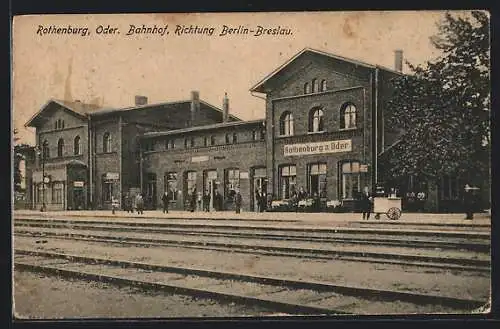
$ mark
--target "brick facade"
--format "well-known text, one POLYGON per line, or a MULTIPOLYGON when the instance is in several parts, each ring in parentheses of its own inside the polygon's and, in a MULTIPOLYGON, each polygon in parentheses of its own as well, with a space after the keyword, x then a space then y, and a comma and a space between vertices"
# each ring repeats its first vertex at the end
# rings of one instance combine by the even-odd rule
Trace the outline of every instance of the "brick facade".
POLYGON ((227 125, 221 124, 211 129, 197 130, 163 134, 144 134, 143 143, 153 143, 152 151, 144 151, 144 189, 149 192, 153 189, 148 187, 148 177, 155 177, 153 195, 147 195, 148 200, 152 198, 151 207, 161 207, 162 203, 161 199, 163 194, 168 188, 168 174, 176 173, 175 191, 176 195, 170 203, 170 208, 177 209, 189 209, 190 192, 187 187, 187 173, 196 173, 195 184, 197 193, 203 193, 208 191, 208 181, 207 172, 212 171, 216 172, 215 184, 223 199, 222 206, 224 210, 232 209, 234 206, 228 193, 232 193, 228 187, 228 170, 238 170, 237 186, 232 186, 240 191, 242 198, 242 209, 247 210, 254 209, 254 176, 255 168, 264 168, 266 155, 265 141, 260 138, 260 132, 263 128, 263 121, 247 122, 237 125, 227 125), (230 142, 226 145, 226 133, 230 138, 230 142), (237 137, 236 144, 232 140, 234 133, 237 137), (195 146, 191 147, 191 139, 194 140, 195 146), (205 138, 207 138, 208 146, 204 146, 205 138), (183 143, 188 139, 188 147, 183 143), (210 146, 213 137, 215 144, 210 146), (171 148, 172 140, 175 146, 171 148))

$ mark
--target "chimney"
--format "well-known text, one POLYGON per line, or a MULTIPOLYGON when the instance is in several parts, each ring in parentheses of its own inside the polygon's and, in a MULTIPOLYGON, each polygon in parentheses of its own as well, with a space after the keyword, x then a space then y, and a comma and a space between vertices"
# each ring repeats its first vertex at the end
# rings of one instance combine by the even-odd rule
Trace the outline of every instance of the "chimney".
POLYGON ((403 64, 403 51, 401 50, 395 50, 395 70, 399 72, 402 72, 403 64))
POLYGON ((227 96, 227 93, 225 93, 223 100, 223 122, 228 122, 229 114, 229 100, 227 96))
POLYGON ((136 95, 135 98, 135 106, 138 106, 147 105, 148 101, 148 100, 146 96, 136 95))
POLYGON ((199 92, 197 91, 192 91, 191 94, 191 100, 190 115, 191 113, 190 120, 190 126, 194 126, 199 112, 200 111, 200 107, 199 92))

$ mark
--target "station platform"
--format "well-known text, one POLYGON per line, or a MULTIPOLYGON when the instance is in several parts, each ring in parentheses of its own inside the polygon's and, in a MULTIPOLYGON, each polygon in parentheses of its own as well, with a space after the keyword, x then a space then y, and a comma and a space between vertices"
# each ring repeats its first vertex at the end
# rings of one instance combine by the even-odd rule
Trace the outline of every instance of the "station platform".
POLYGON ((160 221, 177 220, 220 220, 273 222, 315 224, 315 223, 327 226, 349 223, 372 223, 406 225, 419 225, 489 227, 491 226, 491 217, 489 213, 476 213, 473 220, 465 220, 465 215, 460 213, 446 214, 422 213, 403 213, 398 220, 390 220, 383 213, 378 221, 372 213, 369 220, 362 220, 362 213, 329 213, 275 212, 244 212, 237 214, 233 211, 208 212, 170 211, 166 214, 159 210, 145 210, 143 214, 129 213, 118 209, 114 214, 109 210, 52 211, 41 212, 34 210, 14 210, 12 216, 17 217, 25 216, 43 218, 66 218, 77 219, 128 220, 142 220, 147 221, 156 220, 160 221))

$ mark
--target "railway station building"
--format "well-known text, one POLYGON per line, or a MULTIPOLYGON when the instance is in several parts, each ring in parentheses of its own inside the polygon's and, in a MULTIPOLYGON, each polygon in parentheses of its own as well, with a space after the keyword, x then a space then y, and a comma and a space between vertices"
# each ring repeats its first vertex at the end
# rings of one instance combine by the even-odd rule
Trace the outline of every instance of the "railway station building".
MULTIPOLYGON (((251 87, 251 94, 265 99, 265 118, 258 120, 244 121, 230 114, 229 98, 225 95, 220 108, 203 101, 197 91, 192 92, 188 100, 148 105, 146 97, 136 96, 136 105, 130 108, 108 109, 78 102, 51 100, 25 125, 36 128, 39 151, 28 170, 29 198, 34 209, 40 208, 44 200, 48 209, 110 209, 112 196, 120 201, 126 193, 133 195, 142 191, 148 208, 161 208, 163 193, 170 192, 170 209, 186 209, 193 192, 197 201, 206 193, 210 198, 210 208, 232 209, 236 190, 242 194, 244 211, 257 211, 256 191, 273 200, 283 200, 302 189, 310 196, 318 196, 323 203, 330 201, 342 202, 344 211, 355 210, 357 194, 366 186, 373 190, 383 177, 379 160, 398 140, 401 133, 386 124, 391 115, 386 106, 392 93, 390 80, 402 74, 402 52, 396 51, 394 70, 316 50, 306 48, 251 87), (220 196, 222 202, 216 205, 216 194, 220 196)), ((430 211, 450 210, 450 200, 443 201, 443 192, 451 186, 419 184, 425 193, 425 199, 418 210, 430 211)), ((454 187, 452 202, 460 203, 457 183, 454 187)), ((397 187, 403 198, 410 188, 404 185, 397 187)))

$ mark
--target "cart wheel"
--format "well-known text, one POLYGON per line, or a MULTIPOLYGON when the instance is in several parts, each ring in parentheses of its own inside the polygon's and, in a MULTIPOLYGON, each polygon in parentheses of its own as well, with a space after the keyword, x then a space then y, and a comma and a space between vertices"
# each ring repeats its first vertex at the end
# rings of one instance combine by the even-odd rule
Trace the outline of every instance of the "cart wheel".
POLYGON ((380 213, 376 213, 375 215, 375 219, 378 219, 376 220, 380 219, 380 213))
POLYGON ((387 213, 387 217, 392 220, 396 220, 400 218, 401 214, 401 210, 399 208, 393 207, 389 209, 387 213))

